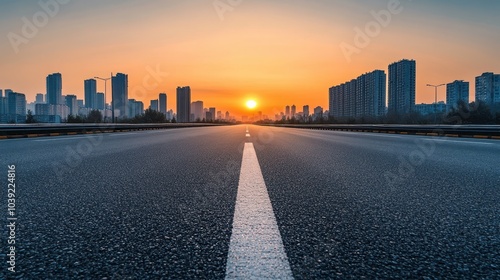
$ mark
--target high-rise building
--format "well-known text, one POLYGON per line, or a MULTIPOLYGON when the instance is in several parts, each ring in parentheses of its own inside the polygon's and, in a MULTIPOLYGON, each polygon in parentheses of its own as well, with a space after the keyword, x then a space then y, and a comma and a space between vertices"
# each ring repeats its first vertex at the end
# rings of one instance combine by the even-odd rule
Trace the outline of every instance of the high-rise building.
POLYGON ((389 65, 389 83, 388 87, 389 91, 388 97, 389 101, 388 111, 392 114, 407 114, 415 110, 414 109, 416 92, 416 62, 413 60, 405 60, 407 59, 389 65))
POLYGON ((91 109, 96 109, 97 97, 97 83, 95 79, 89 79, 84 81, 84 89, 85 107, 91 109))
POLYGON ((104 93, 98 93, 100 92, 96 93, 96 108, 94 109, 103 110, 105 109, 105 102, 104 93))
POLYGON ((291 117, 295 117, 296 113, 296 105, 292 105, 291 108, 291 117))
POLYGON ((6 101, 5 102, 6 98, 4 97, 3 96, 3 92, 4 91, 0 90, 0 122, 2 122, 2 117, 5 113, 5 109, 4 105, 6 101))
POLYGON ((446 110, 449 111, 453 108, 457 108, 458 103, 459 101, 463 101, 468 104, 469 102, 469 82, 466 82, 462 80, 458 81, 459 80, 447 84, 446 93, 446 102, 447 106, 446 110))
POLYGON ((24 94, 14 92, 10 91, 7 95, 7 122, 21 123, 25 123, 26 121, 26 98, 24 94))
POLYGON ((310 112, 309 105, 304 105, 303 108, 303 114, 304 118, 309 118, 310 114, 310 112))
POLYGON ((385 114, 386 94, 386 76, 384 71, 380 70, 376 70, 362 75, 357 78, 343 84, 335 86, 329 89, 329 115, 335 118, 349 118, 372 117, 381 116, 385 114))
POLYGON ((205 120, 208 122, 213 121, 213 116, 211 111, 207 111, 206 113, 205 111, 205 120))
POLYGON ((323 108, 321 106, 317 106, 319 107, 314 108, 314 119, 317 120, 323 118, 323 108))
POLYGON ((59 73, 54 73, 47 76, 46 81, 47 99, 46 99, 48 104, 57 105, 61 104, 62 102, 62 75, 59 73))
POLYGON ((386 80, 387 78, 385 72, 381 70, 376 70, 361 76, 364 77, 364 86, 363 90, 359 92, 361 96, 362 104, 356 111, 358 116, 363 116, 376 117, 385 115, 386 111, 386 80))
POLYGON ((285 112, 286 118, 290 118, 290 107, 288 104, 285 108, 285 112))
POLYGON ((225 116, 225 120, 228 121, 230 120, 230 113, 227 111, 226 110, 225 116))
POLYGON ((191 111, 190 113, 191 97, 191 91, 189 86, 185 87, 177 87, 176 94, 177 92, 177 122, 185 123, 190 121, 190 117, 191 111))
POLYGON ((149 109, 154 111, 158 111, 159 103, 160 102, 156 99, 157 100, 152 100, 150 101, 150 105, 149 109))
POLYGON ((482 101, 491 107, 495 104, 500 102, 500 74, 496 74, 489 72, 481 74, 483 75, 476 77, 475 83, 475 97, 476 101, 482 101))
POLYGON ((167 97, 166 93, 160 93, 159 96, 159 111, 164 114, 166 115, 167 113, 167 97))
POLYGON ((134 99, 129 99, 128 102, 129 107, 127 108, 129 109, 128 114, 128 118, 133 118, 144 113, 144 105, 142 101, 138 101, 134 99))
POLYGON ((66 95, 65 99, 65 103, 69 108, 69 114, 74 116, 78 115, 79 107, 78 108, 77 96, 75 95, 66 95))
POLYGON ((207 121, 214 121, 216 116, 216 109, 215 107, 211 107, 210 109, 209 107, 209 111, 211 115, 211 119, 209 120, 208 118, 207 121))
POLYGON ((191 113, 192 117, 191 121, 200 121, 204 119, 205 118, 203 108, 203 101, 196 101, 191 103, 191 113))
POLYGON ((112 113, 114 118, 122 118, 127 117, 128 113, 128 75, 122 73, 118 73, 112 77, 112 106, 113 110, 112 113))
POLYGON ((38 93, 37 95, 36 93, 36 99, 35 103, 40 104, 44 103, 44 95, 42 93, 38 93))

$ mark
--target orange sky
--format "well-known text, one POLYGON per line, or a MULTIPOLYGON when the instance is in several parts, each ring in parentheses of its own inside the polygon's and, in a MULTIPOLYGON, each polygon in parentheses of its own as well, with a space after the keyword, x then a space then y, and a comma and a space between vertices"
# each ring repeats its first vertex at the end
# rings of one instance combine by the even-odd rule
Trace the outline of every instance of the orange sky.
MULTIPOLYGON (((417 63, 417 103, 433 102, 434 90, 424 86, 428 83, 447 83, 460 78, 471 82, 471 100, 474 95, 474 77, 488 71, 500 72, 497 56, 499 45, 498 37, 500 26, 495 13, 500 7, 498 2, 487 0, 490 5, 471 6, 473 1, 454 1, 452 5, 428 0, 401 1, 401 12, 392 15, 389 24, 381 29, 349 62, 340 49, 342 43, 354 45, 355 27, 363 28, 375 20, 370 11, 387 10, 388 1, 305 1, 297 0, 283 1, 243 0, 240 4, 225 12, 221 18, 214 7, 215 1, 134 1, 75 1, 59 6, 59 11, 24 44, 20 45, 17 55, 8 39, 1 42, 0 88, 9 88, 26 94, 29 101, 33 101, 37 92, 45 93, 45 76, 57 71, 63 74, 63 94, 75 94, 83 99, 83 80, 96 76, 109 76, 110 72, 121 72, 129 75, 129 97, 141 100, 146 106, 162 92, 168 94, 168 109, 175 109, 175 87, 189 85, 192 89, 192 101, 203 100, 205 107, 214 107, 238 116, 251 114, 244 106, 247 99, 254 99, 260 104, 256 110, 271 116, 283 110, 285 105, 297 105, 299 112, 306 103, 312 108, 319 105, 328 110, 328 88, 375 69, 387 70, 388 64, 403 58, 415 59, 417 63), (148 69, 159 69, 162 74, 155 79, 148 69)), ((21 34, 22 16, 31 19, 34 14, 42 10, 36 3, 19 3, 11 0, 0 3, 1 31, 6 37, 9 33, 21 34)), ((445 100, 445 88, 440 90, 440 100, 445 100)), ((103 83, 99 81, 98 88, 103 92, 103 83)), ((108 86, 108 102, 111 95, 108 86)))

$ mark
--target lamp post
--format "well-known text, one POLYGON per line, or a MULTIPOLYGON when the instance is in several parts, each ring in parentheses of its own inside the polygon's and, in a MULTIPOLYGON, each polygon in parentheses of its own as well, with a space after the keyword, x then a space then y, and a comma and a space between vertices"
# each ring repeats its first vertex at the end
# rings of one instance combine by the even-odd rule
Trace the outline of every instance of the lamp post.
POLYGON ((107 87, 107 81, 111 79, 112 78, 103 78, 99 77, 95 77, 93 78, 101 80, 105 82, 104 101, 104 120, 106 120, 106 103, 107 87))
POLYGON ((429 87, 434 87, 435 89, 435 101, 434 105, 435 109, 434 120, 435 124, 437 121, 437 98, 438 88, 442 86, 445 86, 445 84, 434 85, 428 84, 426 85, 429 87))

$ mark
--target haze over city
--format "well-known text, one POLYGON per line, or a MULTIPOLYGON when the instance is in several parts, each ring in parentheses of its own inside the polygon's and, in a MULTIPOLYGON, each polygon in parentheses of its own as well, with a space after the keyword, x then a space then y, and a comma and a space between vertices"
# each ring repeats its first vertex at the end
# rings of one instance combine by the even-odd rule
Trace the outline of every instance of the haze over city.
MULTIPOLYGON (((190 85, 192 94, 191 101, 203 100, 207 107, 213 107, 239 116, 249 114, 245 101, 254 100, 259 104, 255 109, 271 116, 282 111, 284 106, 293 104, 328 107, 328 88, 352 79, 375 69, 387 70, 388 64, 405 58, 417 60, 416 103, 430 103, 434 101, 434 90, 424 85, 451 82, 455 80, 467 80, 473 86, 474 78, 484 72, 500 72, 500 67, 495 59, 499 45, 497 38, 500 24, 496 17, 500 6, 498 1, 483 1, 479 4, 472 1, 437 2, 428 0, 408 1, 234 1, 232 6, 225 1, 100 1, 60 1, 58 13, 49 16, 47 23, 39 26, 32 36, 17 44, 13 43, 12 33, 22 36, 25 19, 32 22, 35 14, 43 10, 37 2, 9 1, 2 1, 0 33, 6 35, 0 44, 2 63, 0 70, 0 88, 9 88, 25 94, 28 101, 34 101, 36 93, 45 93, 45 79, 48 74, 59 72, 63 75, 63 95, 74 94, 83 99, 84 91, 83 80, 97 76, 109 77, 111 72, 128 74, 129 98, 143 101, 146 106, 162 92, 168 94, 168 109, 175 109, 175 91, 177 86, 190 85), (397 7, 388 20, 361 44, 356 44, 357 28, 365 33, 380 11, 387 11, 390 5, 397 7), (345 52, 345 45, 356 47, 357 52, 347 56, 345 52), (144 79, 155 76, 145 84, 144 79)), ((104 91, 104 83, 98 82, 98 91, 104 91)), ((438 100, 444 100, 445 94, 441 91, 438 100)), ((110 87, 108 83, 108 103, 110 98, 110 87)), ((471 101, 475 97, 471 89, 471 101)))

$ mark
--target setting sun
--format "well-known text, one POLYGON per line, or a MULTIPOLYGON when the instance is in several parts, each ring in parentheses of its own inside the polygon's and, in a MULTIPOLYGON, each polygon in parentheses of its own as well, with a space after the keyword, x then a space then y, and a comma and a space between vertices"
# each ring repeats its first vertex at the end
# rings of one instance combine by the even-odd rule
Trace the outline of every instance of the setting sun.
POLYGON ((252 109, 253 109, 257 106, 257 102, 253 100, 250 100, 246 102, 246 104, 247 108, 252 109))

